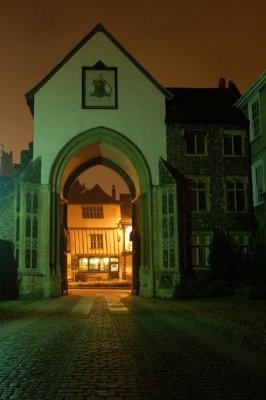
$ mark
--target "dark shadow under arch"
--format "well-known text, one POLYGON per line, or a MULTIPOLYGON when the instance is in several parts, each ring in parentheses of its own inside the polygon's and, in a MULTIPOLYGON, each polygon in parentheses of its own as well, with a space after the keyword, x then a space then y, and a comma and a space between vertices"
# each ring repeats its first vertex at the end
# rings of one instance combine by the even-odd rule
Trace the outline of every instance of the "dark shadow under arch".
POLYGON ((129 189, 131 195, 131 199, 135 197, 136 193, 135 187, 131 179, 127 173, 120 167, 114 162, 105 158, 101 157, 98 157, 93 159, 89 160, 78 167, 73 172, 73 173, 69 175, 64 186, 63 193, 64 198, 67 198, 70 188, 74 180, 83 172, 88 169, 97 165, 102 165, 110 168, 119 174, 126 183, 129 189))

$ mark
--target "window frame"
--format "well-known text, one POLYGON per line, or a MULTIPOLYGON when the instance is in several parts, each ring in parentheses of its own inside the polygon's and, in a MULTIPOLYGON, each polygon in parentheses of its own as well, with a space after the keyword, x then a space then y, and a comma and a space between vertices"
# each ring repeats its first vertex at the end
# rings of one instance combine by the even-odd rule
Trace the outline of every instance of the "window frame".
POLYGON ((112 265, 117 264, 117 268, 119 271, 119 257, 102 256, 82 255, 80 255, 78 259, 78 273, 108 273, 112 271, 112 265), (93 260, 95 260, 94 264, 93 260))
POLYGON ((253 204, 255 207, 263 204, 264 202, 265 186, 264 167, 264 163, 263 159, 260 159, 251 164, 252 178, 252 186, 253 200, 253 204), (262 180, 261 185, 261 191, 260 193, 258 188, 257 181, 257 176, 256 171, 260 168, 261 170, 261 176, 262 180), (261 195, 261 200, 260 198, 261 195))
POLYGON ((241 157, 245 156, 244 136, 244 134, 240 132, 234 132, 224 131, 223 134, 223 156, 226 157, 241 157), (233 140, 237 137, 241 137, 241 154, 234 154, 236 153, 235 149, 236 147, 235 140, 233 140), (230 138, 231 140, 231 144, 232 152, 228 154, 226 154, 225 149, 225 138, 230 138))
POLYGON ((241 177, 237 176, 233 177, 234 176, 230 176, 225 178, 224 186, 225 200, 225 211, 228 213, 243 213, 247 212, 247 177, 245 177, 241 176, 241 177), (238 198, 237 192, 238 193, 243 193, 244 195, 244 209, 242 210, 237 208, 238 198), (229 209, 228 204, 229 203, 228 198, 228 193, 233 193, 234 209, 229 209), (239 183, 243 184, 243 190, 238 190, 237 185, 239 183), (233 184, 234 186, 233 190, 227 188, 227 184, 233 184))
POLYGON ((196 176, 187 176, 188 183, 189 197, 189 210, 194 213, 205 213, 209 212, 210 208, 210 177, 205 175, 198 175, 196 176), (205 193, 205 199, 206 209, 200 209, 200 195, 201 193, 205 193), (191 198, 192 193, 195 193, 196 199, 196 207, 194 210, 192 207, 192 203, 191 198), (192 181, 196 183, 196 187, 192 189, 191 190, 190 183, 192 181), (201 189, 199 186, 199 183, 204 183, 205 185, 205 189, 201 189))
POLYGON ((207 130, 205 129, 184 129, 185 147, 185 155, 188 156, 207 156, 207 130), (193 133, 194 137, 194 148, 195 152, 188 152, 188 147, 187 138, 189 133, 193 133), (200 134, 201 132, 204 140, 204 151, 203 153, 198 151, 199 144, 197 138, 200 137, 196 135, 199 134, 200 134))
POLYGON ((191 238, 191 263, 193 270, 203 270, 210 269, 209 261, 208 260, 210 249, 210 247, 213 235, 212 232, 207 231, 205 232, 201 231, 197 232, 198 231, 192 231, 191 238), (199 262, 197 265, 193 263, 194 259, 193 255, 194 249, 196 249, 198 253, 197 260, 198 258, 199 262), (208 248, 207 253, 204 257, 207 262, 206 264, 202 264, 203 256, 203 250, 207 251, 206 250, 208 248), (193 240, 193 236, 199 238, 199 243, 194 244, 193 240), (203 243, 202 239, 204 238, 208 237, 208 243, 203 243))
POLYGON ((239 250, 238 251, 241 255, 245 255, 248 254, 249 249, 250 245, 250 241, 251 237, 250 233, 243 231, 231 231, 230 230, 229 235, 231 242, 235 249, 239 250))
POLYGON ((252 141, 260 137, 262 133, 261 130, 261 112, 260 97, 258 92, 252 99, 248 105, 248 111, 250 123, 250 141, 252 141), (255 120, 254 118, 254 107, 256 103, 257 105, 257 115, 255 120), (255 125, 256 122, 256 127, 255 125))
POLYGON ((104 219, 104 215, 103 206, 82 206, 81 208, 82 218, 85 219, 104 219))
POLYGON ((104 247, 103 242, 103 234, 90 234, 90 249, 93 250, 103 250, 104 247))

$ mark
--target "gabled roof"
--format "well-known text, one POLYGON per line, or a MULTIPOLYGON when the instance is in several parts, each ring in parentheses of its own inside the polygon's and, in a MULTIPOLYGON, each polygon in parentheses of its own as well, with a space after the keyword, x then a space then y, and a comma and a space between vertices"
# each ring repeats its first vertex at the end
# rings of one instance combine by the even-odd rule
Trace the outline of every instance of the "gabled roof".
POLYGON ((111 196, 104 192, 104 190, 97 184, 91 189, 87 189, 82 193, 70 190, 68 201, 69 201, 69 204, 119 204, 119 201, 118 201, 111 196))
POLYGON ((242 112, 234 106, 234 104, 240 95, 235 85, 231 84, 228 88, 169 88, 169 89, 173 95, 173 100, 166 100, 166 122, 187 123, 214 123, 243 124, 247 121, 242 112))
POLYGON ((242 96, 236 101, 235 105, 240 108, 244 107, 249 101, 254 96, 265 86, 266 86, 266 69, 258 78, 242 96))
POLYGON ((115 46, 136 66, 168 99, 172 97, 171 93, 159 84, 149 73, 146 69, 139 64, 136 60, 116 39, 99 23, 87 36, 83 38, 79 44, 71 51, 66 55, 62 61, 58 64, 34 87, 28 92, 25 95, 27 102, 32 112, 34 111, 34 97, 37 92, 44 86, 55 73, 63 67, 65 63, 77 53, 96 33, 100 32, 104 33, 115 46))

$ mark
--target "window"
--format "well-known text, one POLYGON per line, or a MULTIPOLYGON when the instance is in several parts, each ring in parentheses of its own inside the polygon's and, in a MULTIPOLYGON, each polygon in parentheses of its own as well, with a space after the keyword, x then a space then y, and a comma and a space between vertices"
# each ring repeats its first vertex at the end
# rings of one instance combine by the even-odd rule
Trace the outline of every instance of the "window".
POLYGON ((99 270, 99 258, 91 258, 89 261, 89 271, 92 272, 98 272, 99 270))
POLYGON ((200 268, 209 267, 209 256, 210 238, 210 234, 192 234, 191 240, 192 260, 192 266, 195 268, 200 268))
POLYGON ((237 251, 242 255, 246 254, 248 253, 249 241, 249 235, 242 233, 231 233, 230 236, 233 244, 237 251))
POLYGON ((263 203, 264 194, 265 190, 264 181, 264 172, 263 161, 262 159, 255 162, 252 166, 252 175, 253 195, 253 201, 255 206, 263 203))
POLYGON ((103 249, 103 235, 101 234, 93 234, 91 235, 90 236, 90 241, 91 249, 103 249))
POLYGON ((257 98, 251 103, 249 108, 250 124, 251 135, 251 139, 255 139, 256 138, 261 134, 260 125, 260 113, 259 98, 257 95, 257 98))
POLYGON ((86 272, 88 271, 89 259, 87 257, 83 257, 79 259, 79 272, 86 272))
POLYGON ((186 154, 191 155, 206 155, 206 131, 202 130, 185 130, 186 151, 186 154))
POLYGON ((109 270, 112 270, 110 261, 114 260, 117 264, 118 267, 119 263, 119 259, 118 258, 100 257, 101 258, 96 257, 88 258, 90 257, 87 256, 79 258, 79 272, 109 272, 109 270))
POLYGON ((242 212, 246 210, 246 184, 243 178, 238 178, 240 179, 232 180, 227 180, 225 184, 226 192, 226 210, 229 212, 242 212))
POLYGON ((82 214, 83 218, 98 219, 102 219, 104 218, 103 213, 103 207, 101 206, 83 206, 82 209, 82 214))
POLYGON ((193 211, 208 211, 208 202, 209 186, 209 182, 208 178, 200 177, 190 177, 188 181, 189 189, 189 198, 190 210, 193 211))
POLYGON ((241 156, 244 154, 243 147, 243 136, 240 134, 225 134, 223 138, 223 154, 226 156, 241 156))

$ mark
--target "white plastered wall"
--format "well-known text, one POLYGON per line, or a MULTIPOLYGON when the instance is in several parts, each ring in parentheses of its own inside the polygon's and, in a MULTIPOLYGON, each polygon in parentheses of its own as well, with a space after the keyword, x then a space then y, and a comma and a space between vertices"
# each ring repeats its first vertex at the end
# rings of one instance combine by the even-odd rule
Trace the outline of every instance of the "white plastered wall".
POLYGON ((165 96, 126 56, 121 50, 114 45, 104 33, 98 32, 76 53, 65 64, 35 95, 34 138, 34 159, 40 156, 42 157, 42 183, 48 183, 51 167, 59 151, 75 136, 85 131, 101 126, 117 131, 131 140, 142 152, 149 165, 153 184, 159 184, 158 157, 166 158, 165 96), (100 59, 107 67, 118 67, 118 110, 82 109, 82 66, 94 66, 100 59))

